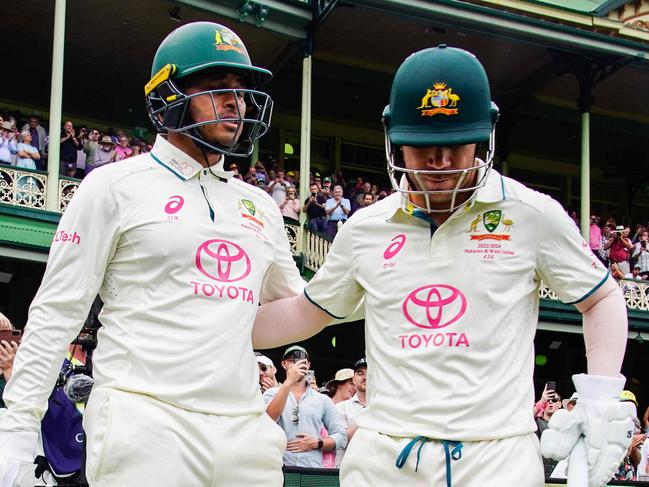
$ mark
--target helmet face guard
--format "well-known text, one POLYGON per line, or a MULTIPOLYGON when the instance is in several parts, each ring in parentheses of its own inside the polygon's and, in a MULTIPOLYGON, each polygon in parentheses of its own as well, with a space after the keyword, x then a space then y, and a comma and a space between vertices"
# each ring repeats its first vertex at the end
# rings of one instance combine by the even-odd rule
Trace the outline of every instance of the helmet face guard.
POLYGON ((483 187, 486 183, 488 175, 492 166, 495 149, 495 130, 491 131, 484 160, 475 157, 473 166, 463 169, 427 170, 406 168, 399 146, 394 146, 389 137, 387 127, 384 126, 387 167, 390 181, 394 189, 407 197, 413 206, 430 213, 450 213, 470 202, 475 198, 477 190, 483 187), (421 177, 442 175, 460 176, 454 188, 449 190, 421 190, 416 188, 425 188, 425 183, 421 177), (434 204, 431 197, 438 195, 448 195, 448 206, 440 209, 438 203, 434 204), (424 197, 425 205, 417 205, 409 195, 420 195, 424 197), (468 200, 461 198, 461 202, 457 203, 458 196, 466 193, 470 193, 468 200), (462 185, 471 178, 475 172, 475 182, 467 186, 462 185), (404 176, 408 184, 407 188, 403 186, 402 180, 404 176))
POLYGON ((222 25, 210 22, 197 22, 184 25, 170 33, 161 43, 154 58, 150 80, 144 88, 148 115, 158 133, 180 133, 190 138, 201 150, 242 157, 252 154, 254 142, 268 131, 272 114, 272 101, 269 95, 255 88, 273 77, 269 70, 252 65, 246 47, 236 33, 222 25), (187 76, 199 77, 208 72, 239 75, 247 80, 246 87, 208 90, 189 95, 185 93, 182 87, 187 76), (230 141, 215 141, 206 139, 204 127, 222 123, 235 124, 236 128, 230 141), (193 120, 190 111, 190 105, 197 97, 210 97, 213 113, 207 120, 193 120), (225 96, 245 101, 245 110, 236 102, 236 110, 228 110, 228 115, 219 114, 220 107, 217 99, 225 96))
POLYGON ((149 91, 146 98, 147 111, 153 125, 159 133, 180 133, 190 138, 209 152, 216 152, 237 157, 247 157, 253 152, 255 140, 263 136, 269 129, 272 113, 273 103, 269 95, 260 91, 242 88, 209 90, 189 95, 184 94, 170 78, 149 91), (199 128, 219 123, 237 124, 237 129, 233 132, 232 143, 225 144, 206 139, 199 128), (193 99, 199 97, 210 97, 213 113, 211 119, 198 122, 192 119, 189 113, 189 106, 193 99), (219 115, 216 98, 222 96, 232 97, 236 99, 243 98, 246 110, 242 111, 240 105, 236 103, 236 113, 226 117, 219 115))
POLYGON ((492 163, 495 146, 495 126, 498 116, 498 108, 491 100, 489 83, 483 67, 474 55, 464 50, 441 45, 436 48, 425 49, 409 56, 398 69, 391 88, 390 103, 383 112, 386 157, 388 173, 393 188, 409 199, 412 205, 429 213, 451 213, 474 199, 477 190, 485 185, 492 163), (463 146, 476 143, 476 152, 473 163, 469 168, 436 170, 423 168, 407 168, 401 149, 404 145, 417 148, 463 146), (453 188, 434 190, 425 188, 431 183, 425 180, 431 177, 449 176, 457 179, 453 188), (483 158, 477 158, 478 148, 486 152, 483 158))

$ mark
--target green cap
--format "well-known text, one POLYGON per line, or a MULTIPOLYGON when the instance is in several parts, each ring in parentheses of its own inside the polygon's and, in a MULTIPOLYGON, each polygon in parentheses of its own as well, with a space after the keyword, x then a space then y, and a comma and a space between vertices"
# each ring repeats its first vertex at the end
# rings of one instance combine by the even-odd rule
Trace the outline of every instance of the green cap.
POLYGON ((289 355, 293 354, 293 352, 297 352, 302 354, 306 356, 307 359, 309 356, 307 351, 303 347, 296 345, 295 345, 286 349, 283 355, 283 358, 285 358, 289 355))
POLYGON ((476 57, 470 52, 442 44, 437 47, 425 49, 409 56, 398 69, 392 85, 390 101, 383 114, 391 144, 425 147, 429 146, 466 144, 488 141, 499 112, 491 100, 489 83, 484 69, 476 57))
POLYGON ((152 79, 167 65, 176 66, 173 75, 177 79, 201 70, 213 68, 225 68, 242 74, 252 81, 253 87, 269 80, 272 76, 271 72, 263 68, 253 66, 245 46, 237 34, 230 29, 220 24, 209 22, 196 22, 184 25, 170 33, 161 43, 155 55, 151 71, 152 79))

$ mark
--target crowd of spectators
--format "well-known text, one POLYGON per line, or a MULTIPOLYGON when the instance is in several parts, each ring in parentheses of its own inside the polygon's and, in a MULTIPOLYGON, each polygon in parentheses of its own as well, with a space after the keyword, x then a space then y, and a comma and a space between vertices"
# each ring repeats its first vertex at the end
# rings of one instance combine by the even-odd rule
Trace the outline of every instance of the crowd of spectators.
MULTIPOLYGON (((390 194, 392 189, 384 189, 360 176, 353 180, 347 180, 341 170, 325 178, 316 172, 310 174, 310 194, 302 201, 298 193, 299 171, 286 171, 275 164, 267 168, 263 161, 258 161, 243 172, 237 162, 229 162, 228 169, 235 172, 235 177, 267 191, 275 201, 286 219, 298 221, 302 212, 306 213, 309 230, 332 239, 341 225, 357 210, 370 205, 390 194)), ((151 145, 137 137, 130 137, 123 131, 110 128, 104 131, 98 128, 83 126, 76 127, 73 121, 67 119, 62 127, 60 141, 60 174, 65 177, 81 179, 98 167, 151 151, 151 145)), ((33 114, 25 121, 0 111, 0 165, 36 170, 46 170, 49 147, 49 136, 39 117, 33 114)))
POLYGON ((365 180, 360 176, 353 181, 346 181, 341 170, 330 176, 322 177, 318 172, 310 173, 309 195, 302 201, 297 190, 299 183, 299 171, 285 171, 276 164, 268 170, 262 161, 258 161, 254 166, 249 167, 245 173, 241 172, 239 166, 233 162, 228 165, 229 170, 234 171, 237 178, 268 192, 277 204, 285 218, 298 221, 301 213, 305 213, 309 230, 327 237, 333 239, 341 225, 355 212, 384 198, 394 190, 380 189, 378 185, 365 180))
MULTIPOLYGON (((285 350, 281 363, 285 378, 284 382, 277 381, 277 370, 271 359, 257 352, 257 360, 259 368, 259 387, 267 407, 267 413, 283 430, 287 437, 287 447, 284 459, 285 466, 317 468, 339 468, 347 445, 357 429, 357 419, 366 407, 366 385, 367 363, 363 357, 351 367, 338 370, 333 379, 325 382, 319 387, 307 350, 300 346, 294 345, 285 350)), ((611 480, 637 480, 649 475, 649 442, 645 443, 649 429, 649 407, 641 420, 635 417, 635 429, 631 444, 623 461, 611 480)), ((554 381, 546 383, 540 398, 534 405, 532 413, 536 423, 538 438, 546 430, 554 413, 563 408, 570 413, 579 401, 576 391, 567 399, 562 399, 554 381)), ((543 457, 545 478, 567 479, 568 467, 566 459, 559 462, 543 457)), ((620 396, 620 401, 633 402, 637 409, 638 405, 634 392, 624 390, 620 396)))
MULTIPOLYGON (((99 129, 82 125, 76 128, 72 120, 67 120, 62 127, 60 141, 60 175, 67 177, 81 179, 94 169, 103 165, 131 157, 150 150, 151 146, 143 139, 127 136, 124 131, 110 128, 104 131, 99 129)), ((49 137, 38 116, 32 115, 24 122, 12 116, 0 113, 0 165, 6 165, 24 169, 46 170, 49 148, 49 137)))
POLYGON ((366 405, 366 378, 367 364, 364 358, 357 361, 352 368, 345 368, 336 372, 335 377, 318 388, 315 371, 312 370, 308 351, 301 346, 293 345, 284 352, 281 365, 285 373, 285 382, 279 383, 276 378, 277 370, 270 358, 257 353, 257 360, 259 368, 259 384, 267 408, 266 412, 285 432, 288 441, 283 461, 286 466, 317 468, 338 468, 349 440, 353 437, 356 430, 356 419, 366 405))
POLYGON ((608 267, 615 280, 626 279, 649 280, 649 225, 642 223, 636 225, 633 234, 629 225, 622 225, 617 223, 614 218, 609 218, 604 225, 600 225, 600 217, 596 215, 591 215, 589 230, 589 245, 594 254, 608 267))

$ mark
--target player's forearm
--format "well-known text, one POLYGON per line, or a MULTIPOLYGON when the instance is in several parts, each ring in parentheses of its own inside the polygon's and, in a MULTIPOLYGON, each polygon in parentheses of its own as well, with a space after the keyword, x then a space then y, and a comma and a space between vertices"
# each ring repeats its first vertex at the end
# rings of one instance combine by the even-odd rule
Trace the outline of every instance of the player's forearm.
POLYGON ((268 349, 303 340, 314 335, 323 329, 332 319, 329 315, 310 302, 302 293, 293 297, 272 301, 259 307, 254 324, 252 334, 253 347, 257 349, 268 349))
POLYGON ((620 289, 610 276, 605 283, 591 296, 576 306, 583 316, 583 326, 589 375, 617 376, 620 372, 625 350, 628 330, 628 323, 626 305, 620 289))

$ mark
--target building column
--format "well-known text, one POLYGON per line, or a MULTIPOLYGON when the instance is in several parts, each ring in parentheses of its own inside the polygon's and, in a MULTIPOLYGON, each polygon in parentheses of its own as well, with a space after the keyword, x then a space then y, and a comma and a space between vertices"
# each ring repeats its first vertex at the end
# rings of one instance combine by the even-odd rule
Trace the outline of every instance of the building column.
POLYGON ((60 157, 60 143, 62 108, 63 74, 64 63, 65 33, 66 0, 56 0, 55 9, 52 66, 49 125, 47 198, 46 209, 53 212, 59 212, 59 187, 60 157))
MULTIPOLYGON (((311 134, 311 97, 312 75, 312 59, 311 52, 306 52, 303 60, 302 83, 302 98, 301 121, 300 146, 300 168, 299 191, 300 199, 304 200, 309 190, 309 186, 311 134)), ((300 211, 300 228, 298 236, 297 249, 300 254, 304 249, 303 227, 306 220, 306 214, 300 211)))

